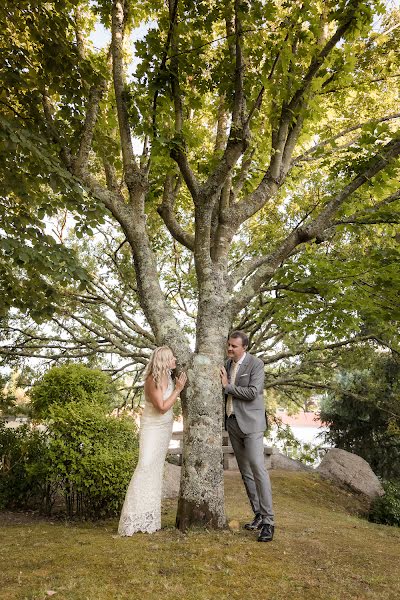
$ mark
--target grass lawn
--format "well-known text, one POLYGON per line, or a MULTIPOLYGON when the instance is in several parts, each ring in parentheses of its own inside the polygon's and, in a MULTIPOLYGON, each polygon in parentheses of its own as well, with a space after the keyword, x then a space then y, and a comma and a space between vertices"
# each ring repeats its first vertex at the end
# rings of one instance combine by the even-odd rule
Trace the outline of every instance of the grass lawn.
POLYGON ((185 536, 174 529, 176 501, 166 501, 163 510, 163 529, 155 534, 137 534, 131 538, 116 537, 117 520, 98 523, 68 523, 36 517, 22 513, 0 513, 0 599, 5 600, 38 600, 53 597, 57 600, 97 600, 114 599, 165 600, 284 599, 353 600, 375 598, 380 600, 400 598, 400 528, 371 524, 356 515, 365 508, 360 500, 312 474, 274 471, 271 474, 277 520, 275 539, 272 543, 256 543, 257 534, 241 529, 242 524, 251 517, 239 474, 235 472, 226 472, 226 505, 232 529, 224 532, 192 531, 185 536))

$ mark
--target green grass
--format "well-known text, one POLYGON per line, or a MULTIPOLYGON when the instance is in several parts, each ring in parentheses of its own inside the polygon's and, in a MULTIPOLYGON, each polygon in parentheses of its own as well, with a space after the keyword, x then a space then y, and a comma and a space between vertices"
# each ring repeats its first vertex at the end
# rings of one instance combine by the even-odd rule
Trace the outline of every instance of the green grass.
POLYGON ((20 514, 0 513, 0 598, 6 600, 36 600, 50 598, 46 591, 53 590, 55 600, 108 600, 112 599, 167 600, 283 599, 332 600, 391 599, 400 598, 400 529, 368 523, 357 515, 366 508, 360 500, 311 474, 275 471, 271 474, 277 520, 276 535, 273 543, 261 544, 256 542, 256 534, 242 529, 242 524, 251 517, 239 474, 232 472, 226 474, 226 497, 227 513, 234 530, 221 532, 192 531, 184 536, 173 528, 177 502, 168 500, 163 507, 163 530, 152 535, 137 534, 131 538, 116 537, 117 520, 100 523, 63 523, 20 514))

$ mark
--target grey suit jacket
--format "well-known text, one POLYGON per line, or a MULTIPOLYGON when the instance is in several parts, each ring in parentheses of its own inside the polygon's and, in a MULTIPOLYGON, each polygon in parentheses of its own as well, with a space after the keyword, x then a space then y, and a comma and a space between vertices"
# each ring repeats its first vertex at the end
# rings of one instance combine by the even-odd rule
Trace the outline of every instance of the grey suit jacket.
POLYGON ((243 433, 251 433, 264 431, 266 428, 266 422, 264 400, 264 363, 258 358, 246 353, 245 358, 240 366, 236 375, 235 384, 230 384, 230 376, 233 362, 230 358, 226 364, 226 368, 228 375, 228 384, 224 390, 226 402, 227 395, 232 394, 234 412, 239 426, 243 433))

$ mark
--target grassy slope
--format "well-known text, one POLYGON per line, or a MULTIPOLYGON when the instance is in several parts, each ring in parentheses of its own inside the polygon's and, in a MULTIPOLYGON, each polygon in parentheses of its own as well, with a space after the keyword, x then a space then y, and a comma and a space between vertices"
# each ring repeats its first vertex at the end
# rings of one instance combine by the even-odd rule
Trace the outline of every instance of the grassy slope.
POLYGON ((233 530, 222 532, 191 532, 184 536, 173 528, 176 502, 166 501, 163 511, 164 529, 152 535, 141 534, 121 539, 116 536, 116 521, 97 524, 68 524, 0 513, 0 598, 5 600, 40 599, 48 598, 47 590, 55 591, 54 599, 77 600, 135 599, 146 600, 283 599, 352 600, 374 598, 381 600, 400 598, 400 529, 371 524, 355 516, 364 507, 358 499, 311 474, 274 471, 272 477, 277 522, 276 537, 272 543, 256 543, 256 534, 237 528, 238 520, 242 524, 250 515, 239 475, 235 473, 226 473, 226 490, 227 510, 233 530))

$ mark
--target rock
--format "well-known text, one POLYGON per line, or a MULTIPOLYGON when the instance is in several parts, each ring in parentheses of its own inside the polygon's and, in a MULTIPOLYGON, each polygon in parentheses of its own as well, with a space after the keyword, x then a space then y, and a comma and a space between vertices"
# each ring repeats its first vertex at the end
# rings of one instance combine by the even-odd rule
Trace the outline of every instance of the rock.
POLYGON ((162 498, 177 498, 179 494, 181 471, 181 467, 166 462, 164 468, 164 473, 162 491, 162 498))
POLYGON ((381 484, 368 463, 361 457, 341 449, 334 448, 329 450, 322 460, 316 471, 323 476, 327 477, 348 487, 353 491, 364 495, 371 499, 373 499, 384 494, 384 491, 381 484))
POLYGON ((293 471, 313 471, 313 469, 305 464, 298 460, 293 459, 282 453, 278 451, 274 451, 271 456, 271 469, 279 469, 293 471))

